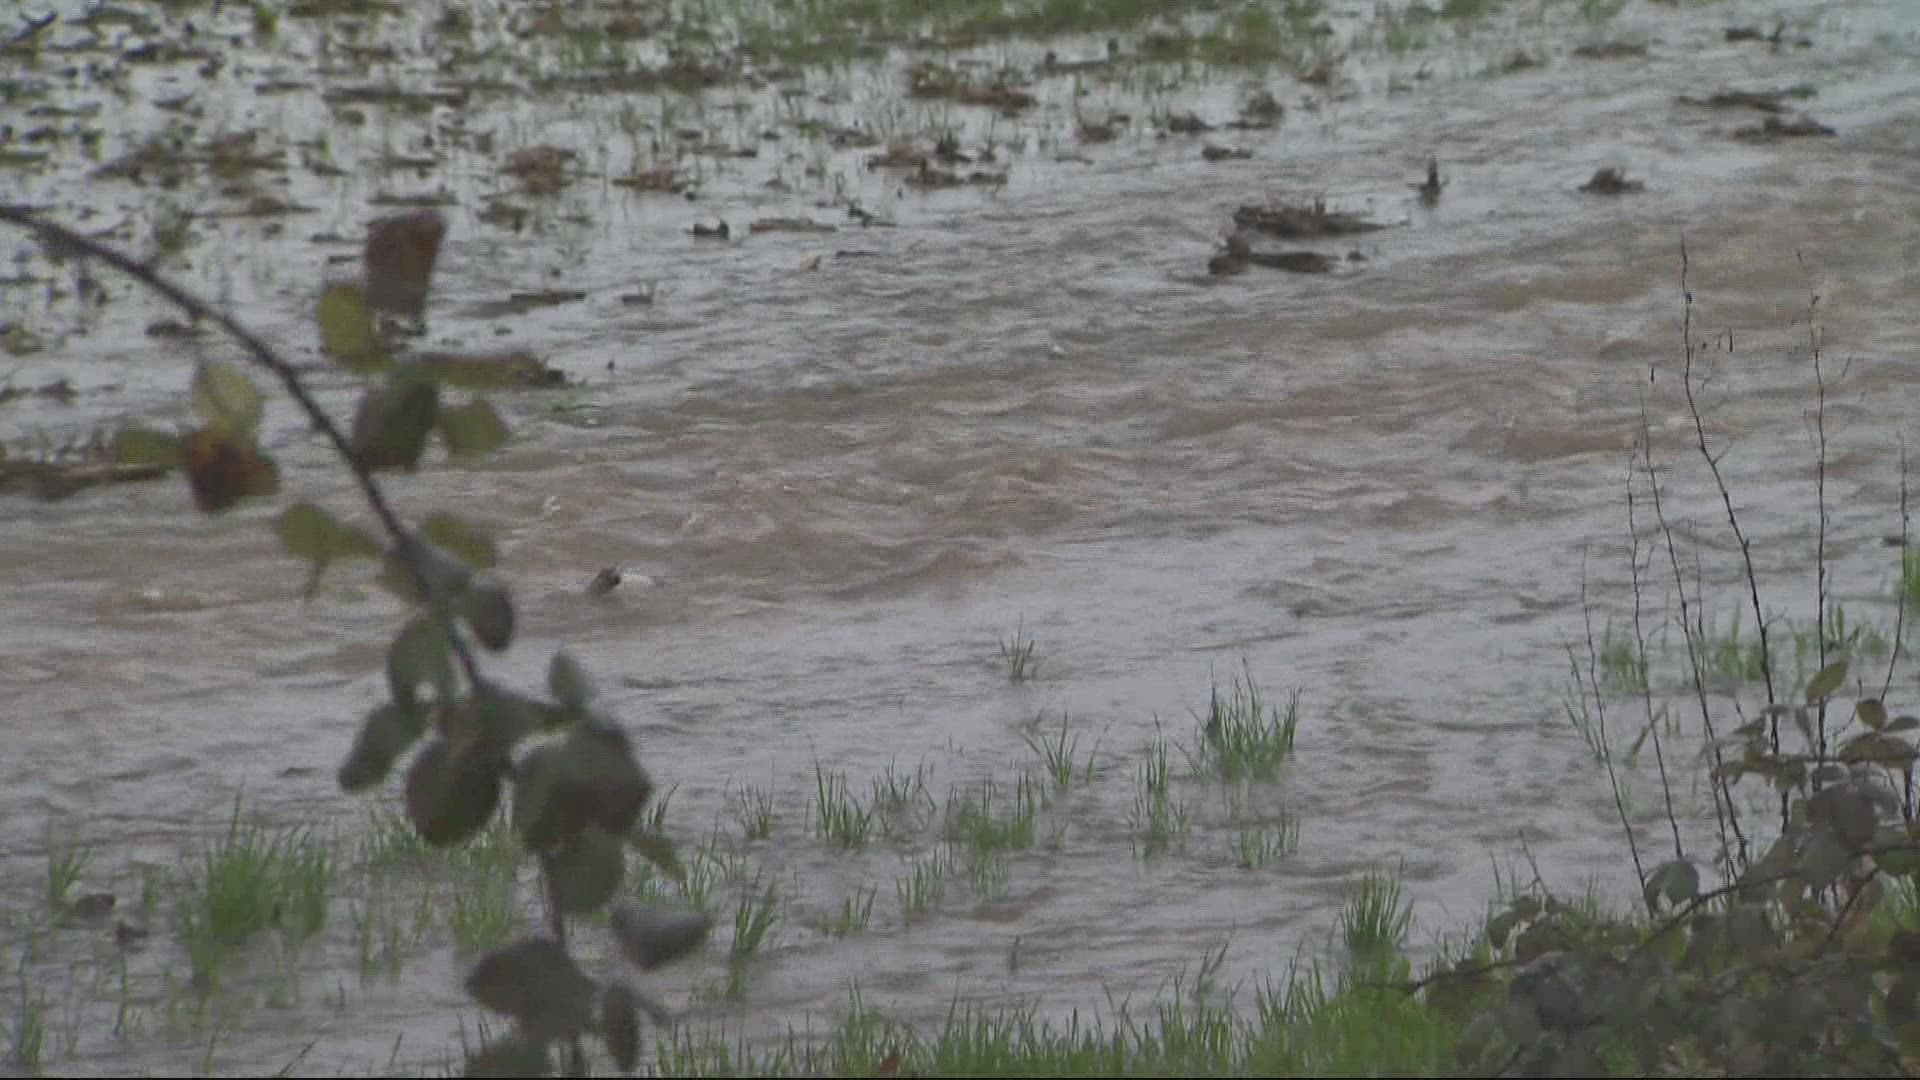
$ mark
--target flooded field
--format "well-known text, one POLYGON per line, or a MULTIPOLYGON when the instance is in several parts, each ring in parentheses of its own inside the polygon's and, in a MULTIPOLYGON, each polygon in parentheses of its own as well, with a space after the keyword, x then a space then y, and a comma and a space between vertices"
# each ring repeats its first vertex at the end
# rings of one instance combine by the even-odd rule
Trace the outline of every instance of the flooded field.
MULTIPOLYGON (((350 415, 356 384, 321 359, 312 315, 323 281, 353 272, 370 219, 433 205, 447 220, 423 348, 528 350, 565 382, 494 394, 515 440, 481 465, 440 460, 387 485, 405 515, 454 509, 492 528, 522 622, 501 674, 534 689, 559 645, 583 661, 663 790, 688 882, 635 874, 627 890, 703 907, 717 927, 705 955, 646 983, 678 1012, 659 1069, 714 1070, 714 1053, 830 1030, 850 1004, 929 1026, 959 1004, 1105 1017, 1205 968, 1220 986, 1283 984, 1293 963, 1337 965, 1355 890, 1399 882, 1416 954, 1475 926, 1498 889, 1531 880, 1630 899, 1638 888, 1569 659, 1594 653, 1613 739, 1630 744, 1662 708, 1683 756, 1675 815, 1691 837, 1713 831, 1672 581, 1696 582, 1715 635, 1715 707, 1756 702, 1749 594, 1681 387, 1684 238, 1704 419, 1755 561, 1784 691, 1816 670, 1817 547, 1847 624, 1831 636, 1910 710, 1914 669, 1898 663, 1904 447, 1920 400, 1920 28, 1903 0, 1115 3, 855 0, 796 3, 131 3, 37 7, 0 32, 0 198, 107 239, 221 303, 304 363, 324 405, 350 415), (1224 779, 1202 729, 1212 696, 1245 695, 1251 681, 1293 741, 1276 770, 1224 779), (1669 570, 1641 473, 1629 530, 1628 477, 1644 430, 1685 566, 1669 570), (1818 469, 1812 341, 1821 341, 1826 456, 1818 469), (1634 674, 1634 560, 1650 654, 1634 674)), ((382 654, 403 613, 361 564, 333 568, 314 599, 272 535, 273 502, 203 518, 179 478, 64 489, 95 439, 124 425, 185 422, 193 363, 232 347, 100 267, 88 272, 7 231, 1 268, 0 651, 0 1012, 14 1069, 74 1074, 442 1071, 486 1022, 460 986, 476 952, 541 923, 540 895, 504 826, 454 855, 426 854, 407 836, 394 791, 350 799, 334 783, 361 716, 387 693, 382 654), (278 867, 292 889, 210 979, 193 912, 236 849, 278 867)), ((264 422, 285 495, 363 515, 346 472, 282 398, 264 422)), ((1655 846, 1667 826, 1653 764, 1616 750, 1635 827, 1655 846)))

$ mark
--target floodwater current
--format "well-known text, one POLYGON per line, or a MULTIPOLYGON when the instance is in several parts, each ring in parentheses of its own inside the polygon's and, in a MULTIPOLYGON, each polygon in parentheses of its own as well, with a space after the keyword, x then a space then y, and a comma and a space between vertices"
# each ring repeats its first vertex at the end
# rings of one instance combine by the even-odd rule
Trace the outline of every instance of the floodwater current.
MULTIPOLYGON (((1081 107, 1133 114, 1117 140, 1076 140, 1070 76, 1053 76, 1025 118, 902 97, 904 58, 690 97, 615 93, 479 98, 464 118, 372 106, 349 128, 308 92, 246 91, 295 67, 302 28, 201 85, 191 63, 138 69, 131 104, 78 88, 60 102, 106 101, 104 162, 190 107, 203 135, 251 129, 311 165, 318 136, 339 172, 294 167, 279 194, 313 212, 279 219, 199 217, 177 271, 306 361, 328 407, 350 409, 353 383, 320 366, 308 314, 329 258, 352 254, 375 192, 449 191, 429 343, 534 349, 575 385, 496 395, 516 438, 483 464, 435 461, 389 486, 407 514, 451 508, 495 529, 521 621, 500 672, 535 688, 557 646, 580 658, 663 787, 683 852, 728 829, 743 785, 772 793, 773 837, 726 847, 780 889, 785 916, 741 1001, 708 994, 732 927, 725 907, 713 958, 651 980, 689 1018, 769 1032, 827 1024, 855 984, 868 1005, 933 1022, 956 1000, 1089 1010, 1156 987, 1225 941, 1225 980, 1272 978, 1326 948, 1344 898, 1368 869, 1398 870, 1414 906, 1416 947, 1470 926, 1505 873, 1629 897, 1635 885, 1607 779, 1565 712, 1569 642, 1584 659, 1588 631, 1631 630, 1628 474, 1643 425, 1665 474, 1665 511, 1719 626, 1746 603, 1733 544, 1681 394, 1684 240, 1704 414, 1772 610, 1802 620, 1813 610, 1817 508, 1809 302, 1824 338, 1827 552, 1847 615, 1893 632, 1903 446, 1920 389, 1920 23, 1903 1, 1629 5, 1600 28, 1549 10, 1407 52, 1357 49, 1331 87, 1255 72, 1190 70, 1084 82, 1081 107), (935 833, 840 852, 812 832, 816 762, 864 793, 872 778, 921 766, 932 802, 992 778, 1004 798, 1062 716, 1098 775, 1055 797, 990 888, 957 873, 940 906, 907 924, 893 885, 935 833), (1297 750, 1279 779, 1240 791, 1189 774, 1197 708, 1242 670, 1275 702, 1300 689, 1297 750), (1332 274, 1206 273, 1235 207, 1268 199, 1325 199, 1391 228, 1313 247, 1339 258, 1332 274), (789 123, 793 114, 905 137, 950 124, 966 150, 996 141, 1004 187, 921 193, 789 123), (698 201, 608 185, 664 125, 760 153, 704 160, 698 201), (1736 139, 1762 115, 1679 104, 1677 97, 1798 86, 1832 138, 1736 139), (1164 853, 1139 851, 1139 769, 1157 735, 1166 739, 1190 830, 1164 853), (495 158, 536 142, 579 148, 585 177, 555 196, 518 196, 495 158), (1218 124, 1261 87, 1288 107, 1277 129, 1161 137, 1152 118, 1189 109, 1218 124), (1237 865, 1242 826, 1297 820, 1298 850, 1253 870, 1237 865), (873 926, 839 939, 812 926, 875 888, 873 926), (1036 643, 1038 675, 1013 683, 998 643, 1017 632, 1036 643), (1620 166, 1646 190, 1608 198, 1575 190, 1601 167, 1620 166), (489 303, 550 287, 585 299, 503 316, 489 303), (1726 27, 1789 20, 1786 46, 1727 41, 1726 27), (1590 40, 1646 41, 1645 56, 1588 60, 1571 49, 1590 40), (492 192, 530 209, 520 232, 478 218, 492 192), (834 233, 746 232, 771 216, 836 224, 834 233), (1413 193, 1431 153, 1449 182, 1434 207, 1413 193), (893 226, 860 227, 832 199, 837 187, 893 226), (603 598, 583 586, 615 563, 627 580, 603 598), (1248 159, 1203 161, 1204 140, 1245 146, 1248 159), (729 221, 730 242, 693 240, 690 224, 729 221), (1504 73, 1517 50, 1544 62, 1504 73)), ((380 1069, 403 1031, 402 1059, 432 1059, 474 1013, 458 985, 467 958, 440 940, 390 978, 363 983, 352 959, 352 895, 297 964, 265 948, 251 969, 296 965, 298 994, 194 1030, 161 1018, 188 965, 163 908, 133 965, 145 1030, 118 1038, 104 930, 29 930, 44 893, 50 828, 92 844, 85 882, 135 904, 141 867, 180 868, 240 799, 270 820, 359 828, 364 805, 333 786, 359 717, 384 694, 380 652, 402 614, 361 565, 343 565, 303 604, 301 568, 275 547, 271 505, 204 519, 178 480, 95 488, 58 503, 1 495, 0 865, 21 987, 77 1032, 58 1070, 276 1069, 320 1035, 302 1069, 380 1069)), ((6 312, 50 343, 9 366, 16 387, 67 378, 79 396, 0 405, 0 436, 61 439, 125 419, 184 420, 191 361, 225 346, 144 334, 166 311, 102 272, 110 300, 78 318, 71 277, 13 237, 6 312)), ((221 196, 86 179, 98 163, 64 151, 48 167, 0 171, 3 196, 138 244, 178 206, 206 212, 221 196)), ((288 494, 359 512, 341 469, 280 398, 264 427, 288 494)), ((1641 842, 1658 846, 1663 817, 1650 769, 1626 769, 1641 842)), ((1671 613, 1664 548, 1643 586, 1650 627, 1671 613)), ((1689 836, 1708 838, 1705 791, 1687 778, 1676 793, 1689 836)), ((1646 722, 1637 694, 1608 701, 1623 740, 1646 722)), ((1643 564, 1656 537, 1642 475, 1636 510, 1643 564)), ((1101 40, 1052 42, 1064 57, 1099 54, 1101 40)), ((994 62, 1042 48, 1026 42, 977 50, 994 62)))

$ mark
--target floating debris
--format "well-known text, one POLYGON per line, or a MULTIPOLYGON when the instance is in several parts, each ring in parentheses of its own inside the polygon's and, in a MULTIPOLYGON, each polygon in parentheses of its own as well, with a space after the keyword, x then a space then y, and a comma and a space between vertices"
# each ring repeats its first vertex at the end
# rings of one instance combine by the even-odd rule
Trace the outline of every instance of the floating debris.
POLYGON ((617 565, 600 570, 591 580, 586 587, 586 591, 589 595, 598 597, 608 595, 623 582, 622 568, 617 565))
POLYGON ((1254 153, 1249 149, 1240 147, 1208 144, 1202 147, 1201 155, 1203 159, 1210 162, 1251 159, 1254 153))
POLYGON ((1781 90, 1764 91, 1734 90, 1719 91, 1703 99, 1683 95, 1676 99, 1679 104, 1697 107, 1720 109, 1749 108, 1763 112, 1777 114, 1789 111, 1788 99, 1804 100, 1815 96, 1817 91, 1809 85, 1801 84, 1781 90))
POLYGON ((1353 215, 1328 210, 1324 201, 1317 199, 1313 203, 1291 206, 1282 204, 1244 205, 1232 214, 1236 225, 1283 238, 1304 238, 1373 232, 1387 228, 1384 224, 1368 221, 1353 215))
POLYGON ((1831 137, 1837 134, 1836 130, 1813 119, 1804 113, 1789 120, 1784 120, 1776 115, 1767 115, 1760 124, 1739 129, 1733 133, 1733 138, 1755 142, 1773 142, 1785 138, 1808 137, 1831 137))
POLYGON ((1578 190, 1584 193, 1611 196, 1643 192, 1645 188, 1644 182, 1627 179, 1623 171, 1615 167, 1606 167, 1596 171, 1586 184, 1582 185, 1578 190))
POLYGON ((757 219, 748 226, 750 234, 774 232, 818 234, 837 232, 837 225, 818 223, 806 218, 781 218, 757 219))
POLYGON ((530 195, 554 194, 572 183, 570 172, 577 155, 573 150, 547 145, 539 145, 515 151, 509 155, 501 168, 501 172, 520 181, 523 190, 530 195))
POLYGON ((709 226, 702 223, 695 223, 689 231, 695 239, 728 240, 731 234, 730 228, 725 221, 721 220, 717 226, 709 226))
POLYGON ((568 381, 565 373, 552 367, 536 355, 525 349, 503 352, 476 352, 430 351, 417 354, 414 360, 437 375, 467 385, 525 386, 537 388, 549 388, 565 385, 568 381))
POLYGON ((1166 131, 1177 134, 1199 134, 1215 130, 1215 125, 1208 123, 1192 111, 1176 113, 1169 116, 1166 123, 1166 131))
POLYGON ((1441 178, 1436 157, 1429 156, 1425 181, 1414 187, 1424 205, 1431 207, 1438 204, 1447 181, 1441 178))
POLYGON ((1613 60, 1643 58, 1648 55, 1649 47, 1645 43, 1617 41, 1583 44, 1571 50, 1574 56, 1586 59, 1605 60, 1613 60))
POLYGON ((984 85, 972 84, 962 73, 929 61, 921 61, 909 70, 909 94, 914 97, 947 99, 958 103, 989 107, 1005 113, 1018 113, 1034 107, 1038 102, 1033 95, 999 81, 984 85))

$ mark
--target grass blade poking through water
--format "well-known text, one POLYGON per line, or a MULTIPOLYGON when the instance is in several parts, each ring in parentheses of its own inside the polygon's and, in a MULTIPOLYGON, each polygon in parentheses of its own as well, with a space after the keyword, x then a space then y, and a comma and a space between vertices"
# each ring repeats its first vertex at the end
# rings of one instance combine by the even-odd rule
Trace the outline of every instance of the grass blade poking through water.
POLYGON ((815 826, 820 836, 839 847, 850 850, 864 846, 872 829, 874 816, 872 807, 862 805, 850 792, 844 773, 828 773, 817 760, 815 766, 816 777, 815 826))
POLYGON ((1199 719, 1200 753, 1196 765, 1225 779, 1272 779, 1293 752, 1298 725, 1300 692, 1295 689, 1289 696, 1284 708, 1267 703, 1249 670, 1242 676, 1235 676, 1224 695, 1217 683, 1211 688, 1207 714, 1199 719))

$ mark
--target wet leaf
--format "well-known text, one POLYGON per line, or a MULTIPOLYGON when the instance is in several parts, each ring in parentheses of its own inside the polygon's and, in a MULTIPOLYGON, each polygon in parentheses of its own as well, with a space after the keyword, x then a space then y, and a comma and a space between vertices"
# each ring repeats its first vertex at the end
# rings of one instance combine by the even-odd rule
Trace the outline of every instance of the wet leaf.
POLYGON ((275 463, 244 438, 220 430, 203 429, 186 436, 182 443, 181 460, 187 472, 197 508, 203 512, 216 513, 231 508, 242 498, 270 496, 279 489, 279 472, 275 463))
POLYGON ((510 432, 491 404, 483 399, 477 399, 464 406, 439 409, 438 425, 450 454, 456 457, 466 457, 483 455, 497 449, 508 441, 510 432))
POLYGON ((425 715, 422 711, 406 709, 386 702, 370 711, 364 721, 353 747, 338 773, 338 782, 343 791, 352 793, 376 786, 384 780, 394 763, 425 731, 425 715))
POLYGON ((651 906, 644 908, 624 902, 610 911, 609 922, 623 955, 642 970, 652 970, 685 956, 705 941, 710 929, 709 919, 701 912, 651 906))
POLYGON ((493 745, 477 742, 456 750, 445 739, 435 738, 418 753, 407 777, 406 802, 409 817, 423 842, 440 848, 463 840, 483 828, 497 806, 503 759, 493 745))
POLYGON ((552 1065, 547 1043, 519 1034, 515 1034, 492 1040, 481 1050, 468 1058, 465 1075, 474 1078, 500 1078, 537 1077, 551 1075, 552 1065))
POLYGON ((624 878, 625 870, 625 851, 620 841, 596 828, 589 827, 542 855, 543 867, 551 885, 553 899, 561 911, 570 914, 585 914, 600 909, 613 898, 624 878))
POLYGON ((550 690, 561 704, 576 709, 584 709, 590 702, 593 696, 593 688, 586 674, 577 661, 564 650, 559 650, 554 656, 550 664, 548 681, 550 690))
POLYGON ((1844 683, 1848 669, 1848 660, 1842 659, 1831 663, 1814 675, 1807 686, 1806 700, 1810 705, 1831 696, 1844 683))
POLYGON ((263 414, 263 401, 258 390, 247 376, 232 365, 215 360, 199 363, 192 388, 193 409, 208 429, 237 434, 250 434, 257 428, 263 414))
POLYGON ((316 321, 319 327, 323 351, 343 368, 361 374, 373 374, 386 367, 391 360, 378 338, 363 290, 358 284, 340 283, 326 287, 316 308, 316 321))
POLYGON ((627 839, 630 846, 674 881, 684 884, 686 877, 684 868, 678 859, 676 850, 670 838, 663 833, 651 830, 643 830, 629 834, 627 839))
POLYGON ((625 980, 614 980, 606 986, 602 995, 601 1014, 601 1031, 609 1053, 621 1073, 632 1073, 638 1064, 640 1032, 638 1017, 637 992, 625 980))
POLYGON ((182 452, 182 440, 174 434, 138 428, 128 428, 117 432, 113 446, 115 462, 124 465, 153 465, 176 466, 180 463, 182 452))
POLYGON ((420 526, 420 534, 441 550, 451 554, 475 569, 487 569, 495 566, 497 559, 496 545, 491 537, 481 528, 450 513, 437 512, 428 516, 420 526))
POLYGON ((1810 889, 1821 889, 1829 885, 1845 871, 1852 859, 1852 854, 1837 836, 1825 830, 1817 830, 1809 834, 1796 859, 1794 868, 1810 889))
POLYGON ((484 741, 504 751, 535 731, 540 721, 539 711, 545 705, 508 689, 484 684, 466 699, 461 708, 461 722, 470 729, 462 734, 462 739, 484 741))
POLYGON ((313 567, 306 593, 312 596, 327 565, 337 559, 378 557, 380 546, 363 531, 339 522, 323 509, 310 502, 303 501, 285 509, 276 521, 275 530, 286 550, 297 558, 307 560, 313 567))
POLYGON ((483 1007, 515 1018, 528 1038, 546 1041, 578 1035, 591 1025, 597 986, 581 972, 563 946, 546 938, 529 938, 496 949, 483 956, 468 977, 465 985, 471 997, 483 1007))
POLYGON ((1849 853, 1858 853, 1871 844, 1878 832, 1877 816, 1872 800, 1853 783, 1827 787, 1815 793, 1809 801, 1809 813, 1813 822, 1836 838, 1849 853))
MULTIPOLYGON (((463 562, 451 557, 436 545, 414 538, 409 543, 414 563, 428 578, 427 586, 440 596, 456 596, 466 588, 473 573, 463 562)), ((413 567, 390 549, 383 557, 383 569, 377 581, 400 599, 413 603, 425 602, 413 567)))
POLYGON ((1920 729, 1920 717, 1909 715, 1902 715, 1895 718, 1886 726, 1885 731, 1891 733, 1920 729))
POLYGON ((1879 731, 1887 725, 1888 717, 1884 704, 1879 699, 1862 699, 1856 703, 1856 714, 1869 729, 1879 731))
POLYGON ((350 441, 357 459, 366 468, 374 471, 411 469, 417 464, 435 423, 439 408, 437 387, 433 382, 414 373, 398 373, 387 382, 368 389, 356 413, 350 441))
POLYGON ((421 318, 430 289, 430 280, 447 225, 440 214, 430 208, 382 217, 370 223, 364 253, 363 279, 367 306, 374 311, 385 311, 416 319, 421 318))
POLYGON ((1648 876, 1643 888, 1644 895, 1650 908, 1656 906, 1656 900, 1665 899, 1669 907, 1677 907, 1696 899, 1699 889, 1699 871, 1691 862, 1681 859, 1664 863, 1654 869, 1648 876))
POLYGON ((570 840, 591 825, 617 837, 629 833, 651 791, 650 782, 634 760, 625 736, 616 729, 597 723, 578 723, 562 739, 538 748, 523 761, 515 798, 515 822, 529 846, 539 848, 570 840))
POLYGON ((423 683, 434 688, 443 701, 448 699, 454 676, 447 628, 433 615, 421 615, 410 621, 393 640, 387 653, 387 669, 393 701, 405 708, 412 709, 418 706, 418 687, 423 683))
POLYGON ((507 648, 513 636, 515 612, 508 591, 503 585, 489 583, 471 587, 459 595, 455 604, 455 612, 469 627, 480 642, 488 648, 498 652, 507 648))
POLYGON ((1875 732, 1870 731, 1854 737, 1842 745, 1838 755, 1842 761, 1852 763, 1867 763, 1899 767, 1903 767, 1916 758, 1915 748, 1906 740, 1883 731, 1875 732))

